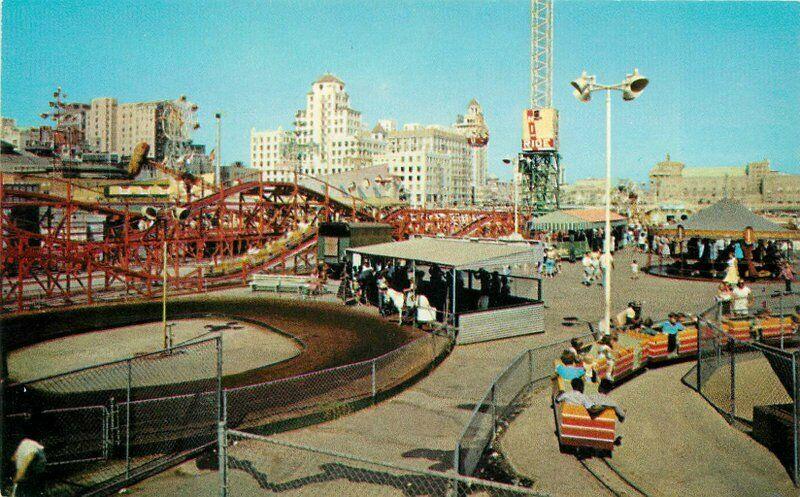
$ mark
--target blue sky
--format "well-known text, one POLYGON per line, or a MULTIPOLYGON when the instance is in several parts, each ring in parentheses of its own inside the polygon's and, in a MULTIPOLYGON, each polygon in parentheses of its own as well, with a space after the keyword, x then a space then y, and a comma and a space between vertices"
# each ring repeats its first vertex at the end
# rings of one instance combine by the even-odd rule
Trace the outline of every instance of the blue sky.
MULTIPOLYGON (((248 162, 249 128, 290 127, 294 112, 305 105, 305 94, 316 77, 328 70, 345 80, 354 108, 361 110, 368 125, 383 117, 405 122, 450 124, 474 96, 483 105, 490 129, 490 173, 509 176, 500 159, 518 152, 522 112, 529 100, 529 26, 527 1, 313 1, 78 1, 7 0, 3 2, 2 75, 2 113, 26 125, 37 125, 53 87, 61 84, 72 100, 87 101, 99 96, 113 96, 123 101, 167 99, 184 93, 200 105, 202 127, 195 140, 212 145, 214 135, 212 117, 217 110, 223 111, 223 160, 248 162)), ((555 0, 554 102, 561 114, 561 151, 569 180, 604 174, 604 105, 599 93, 587 106, 573 99, 568 82, 586 69, 602 82, 616 83, 635 66, 652 81, 644 95, 631 104, 614 95, 612 133, 615 176, 645 180, 649 167, 667 154, 690 165, 735 165, 767 158, 776 169, 800 174, 800 3, 736 2, 607 2, 555 0)))

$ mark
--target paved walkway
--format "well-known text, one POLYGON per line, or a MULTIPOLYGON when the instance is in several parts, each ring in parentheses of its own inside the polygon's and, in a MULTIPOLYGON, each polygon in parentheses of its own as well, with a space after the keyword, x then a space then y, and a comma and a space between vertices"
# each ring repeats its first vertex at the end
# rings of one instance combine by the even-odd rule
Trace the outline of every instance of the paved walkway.
MULTIPOLYGON (((544 282, 544 298, 547 305, 544 334, 457 347, 445 361, 428 376, 403 392, 377 405, 326 423, 279 434, 277 438, 329 450, 417 468, 444 470, 451 468, 453 448, 473 408, 495 376, 503 370, 514 357, 527 348, 560 340, 587 331, 585 326, 566 327, 562 325, 563 317, 570 316, 596 323, 603 315, 603 290, 601 286, 585 287, 580 284, 582 271, 578 264, 565 263, 563 273, 544 282)), ((639 280, 630 280, 629 264, 632 257, 638 257, 640 264, 644 263, 644 257, 625 251, 617 254, 617 269, 613 274, 613 310, 620 311, 630 299, 644 302, 644 316, 663 317, 670 311, 692 312, 709 306, 716 291, 716 283, 677 280, 641 275, 639 280)), ((168 478, 177 471, 183 471, 182 484, 186 483, 184 470, 174 470, 153 479, 168 478)), ((145 491, 150 483, 145 482, 138 487, 145 491)))
MULTIPOLYGON (((612 395, 627 411, 626 421, 619 426, 624 442, 614 450, 612 462, 619 471, 653 497, 715 496, 770 497, 786 497, 800 495, 782 465, 772 453, 744 433, 733 428, 700 396, 680 382, 681 378, 691 367, 691 362, 650 369, 616 388, 612 395)), ((573 488, 577 476, 583 483, 568 494, 574 497, 604 495, 603 490, 595 481, 585 481, 586 473, 573 455, 560 453, 554 433, 555 425, 548 390, 532 396, 529 405, 510 425, 501 440, 502 451, 516 470, 535 481, 535 489, 557 495, 562 488, 573 488), (542 443, 531 444, 532 439, 542 443)))

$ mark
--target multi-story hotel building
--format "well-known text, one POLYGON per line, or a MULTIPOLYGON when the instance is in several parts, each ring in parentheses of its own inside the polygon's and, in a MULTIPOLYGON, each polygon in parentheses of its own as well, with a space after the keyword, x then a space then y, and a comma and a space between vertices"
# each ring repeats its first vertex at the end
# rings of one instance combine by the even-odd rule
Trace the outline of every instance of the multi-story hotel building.
POLYGON ((411 205, 423 207, 465 205, 471 204, 472 198, 471 182, 472 162, 472 151, 465 136, 454 129, 440 126, 423 126, 416 124, 404 125, 402 130, 388 133, 386 137, 386 148, 385 159, 388 164, 390 173, 400 179, 411 205))
POLYGON ((262 179, 266 181, 293 181, 293 172, 295 167, 299 167, 299 149, 296 145, 294 133, 290 131, 286 131, 280 126, 277 130, 258 131, 254 128, 251 129, 251 166, 262 169, 262 179))
POLYGON ((119 103, 113 98, 104 97, 93 99, 87 114, 86 127, 86 141, 89 148, 96 153, 113 153, 125 156, 131 155, 137 144, 145 141, 150 146, 149 157, 159 161, 163 159, 165 138, 160 123, 161 116, 164 106, 164 102, 119 103))
POLYGON ((251 166, 262 170, 264 180, 281 181, 290 180, 293 171, 316 176, 326 176, 373 166, 388 166, 390 173, 400 179, 412 205, 466 205, 476 202, 486 177, 488 132, 480 106, 474 99, 469 104, 466 117, 460 116, 452 127, 407 124, 399 131, 395 120, 381 119, 370 132, 365 127, 360 113, 350 107, 350 98, 341 79, 327 73, 313 83, 306 97, 306 108, 296 112, 293 131, 276 130, 262 131, 251 129, 251 166))

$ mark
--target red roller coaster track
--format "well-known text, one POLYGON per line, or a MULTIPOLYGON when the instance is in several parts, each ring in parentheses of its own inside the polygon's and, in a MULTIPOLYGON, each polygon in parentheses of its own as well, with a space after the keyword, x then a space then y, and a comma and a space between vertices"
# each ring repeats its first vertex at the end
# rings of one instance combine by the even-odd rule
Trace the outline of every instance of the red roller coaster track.
MULTIPOLYGON (((153 297, 159 294, 163 275, 163 242, 167 243, 167 283, 172 293, 200 292, 217 285, 243 283, 253 271, 304 271, 315 262, 316 226, 320 221, 335 220, 381 221, 394 225, 396 240, 418 235, 472 236, 495 238, 513 232, 513 214, 503 211, 456 210, 429 210, 404 207, 381 211, 318 180, 319 188, 312 188, 298 183, 247 181, 230 186, 180 206, 188 210, 188 218, 180 222, 169 217, 158 223, 147 222, 134 203, 109 204, 75 200, 72 192, 81 187, 67 181, 65 197, 18 190, 4 186, 0 174, 0 230, 3 238, 0 247, 0 304, 6 313, 45 306, 121 298, 127 295, 153 297), (89 216, 101 220, 102 233, 88 234, 78 220, 89 216)), ((161 207, 176 206, 166 201, 161 207)))

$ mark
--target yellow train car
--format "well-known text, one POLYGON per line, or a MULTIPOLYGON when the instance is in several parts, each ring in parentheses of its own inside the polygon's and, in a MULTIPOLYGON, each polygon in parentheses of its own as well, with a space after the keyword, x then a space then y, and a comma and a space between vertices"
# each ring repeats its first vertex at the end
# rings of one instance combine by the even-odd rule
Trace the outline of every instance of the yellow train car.
POLYGON ((560 394, 571 389, 570 385, 565 382, 561 377, 556 376, 553 380, 553 406, 559 443, 563 450, 567 447, 584 448, 612 452, 617 438, 617 416, 613 408, 608 407, 596 414, 591 414, 587 408, 581 405, 561 400, 558 400, 560 394))

